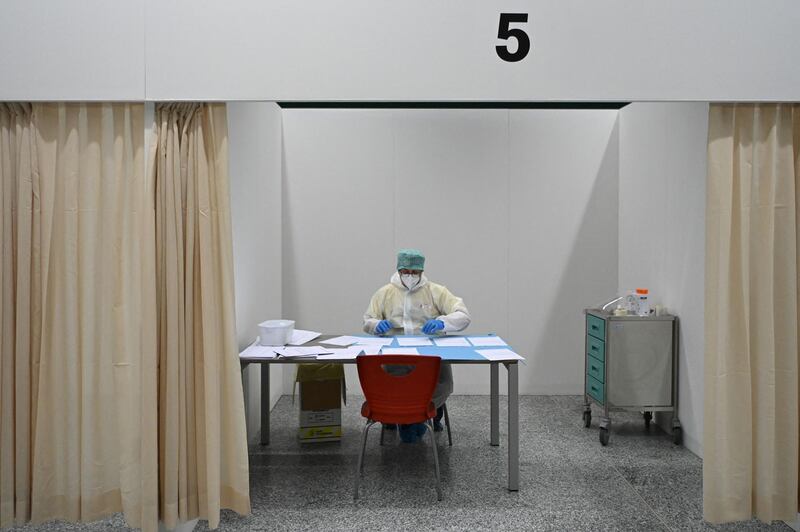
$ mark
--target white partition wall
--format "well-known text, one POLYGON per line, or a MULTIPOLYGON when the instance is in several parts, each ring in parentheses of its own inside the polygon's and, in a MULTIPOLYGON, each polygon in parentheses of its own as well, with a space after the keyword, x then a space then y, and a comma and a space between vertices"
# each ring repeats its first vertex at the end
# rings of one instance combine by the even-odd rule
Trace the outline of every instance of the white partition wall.
POLYGON ((667 2, 632 0, 487 1, 479 0, 404 1, 352 0, 343 3, 323 0, 232 0, 216 2, 142 0, 62 2, 39 0, 3 0, 0 10, 0 100, 232 100, 575 101, 795 101, 800 99, 800 71, 789 66, 797 63, 800 35, 796 30, 800 5, 792 0, 751 0, 674 0, 667 2), (517 51, 516 38, 498 39, 498 33, 510 29, 525 31, 530 53, 517 62, 505 62, 496 52, 496 45, 517 51), (525 14, 527 21, 503 24, 503 14, 525 14))
MULTIPOLYGON (((237 338, 240 350, 249 344, 257 334, 257 323, 266 319, 280 317, 282 310, 281 269, 282 236, 281 223, 281 111, 275 103, 230 103, 228 107, 230 186, 233 238, 237 338)), ((257 435, 260 424, 260 373, 258 365, 248 367, 244 385, 248 439, 252 441, 257 435)), ((272 407, 283 392, 282 366, 272 366, 270 404, 272 407)))
MULTIPOLYGON (((283 110, 283 228, 284 316, 296 319, 299 327, 316 327, 324 331, 358 332, 369 297, 393 273, 395 249, 405 246, 421 247, 428 255, 427 274, 463 297, 475 318, 469 332, 493 331, 501 334, 530 359, 521 369, 520 392, 578 394, 582 388, 582 320, 579 310, 615 293, 617 284, 617 111, 487 110, 283 110)), ((460 367, 456 371, 456 393, 488 393, 488 369, 460 367)), ((359 391, 354 373, 347 375, 350 391, 359 391)), ((285 375, 289 391, 293 375, 285 375)))
MULTIPOLYGON (((334 333, 358 333, 362 316, 374 288, 387 281, 395 246, 394 227, 394 137, 390 112, 382 111, 283 111, 284 166, 283 170, 284 292, 284 317, 295 319, 298 327, 334 333)), ((286 390, 291 391, 294 368, 285 373, 286 390)), ((347 378, 349 388, 359 391, 354 371, 347 378)))
MULTIPOLYGON (((503 110, 408 110, 393 113, 390 118, 395 136, 394 171, 395 175, 394 232, 394 248, 410 247, 422 249, 426 255, 426 274, 430 280, 448 286, 452 292, 464 298, 469 308, 476 310, 469 330, 495 332, 504 336, 508 328, 495 317, 505 315, 507 306, 509 165, 508 158, 508 113, 503 110)), ((391 267, 383 277, 393 272, 391 267)))
POLYGON ((773 0, 767 10, 759 0, 674 0, 667 2, 632 0, 575 0, 543 1, 507 0, 501 3, 478 0, 403 1, 351 0, 346 3, 312 0, 300 3, 292 0, 207 2, 143 0, 152 16, 146 25, 147 97, 157 99, 394 100, 538 100, 561 101, 712 100, 797 99, 800 92, 800 71, 783 67, 799 57, 800 41, 796 27, 800 6, 791 0, 773 0), (500 13, 527 13, 529 21, 510 25, 525 31, 531 43, 530 53, 520 62, 501 61, 494 48, 499 45, 517 46, 513 39, 499 41, 500 13))
MULTIPOLYGON (((509 145, 508 112, 503 110, 451 110, 445 111, 409 110, 395 112, 392 117, 396 134, 395 167, 397 198, 395 208, 395 247, 418 247, 426 253, 426 275, 433 281, 442 284, 464 299, 474 318, 466 332, 493 332, 507 337, 508 274, 509 225, 508 220, 509 176, 509 145)), ((453 370, 456 384, 455 393, 471 394, 488 391, 488 369, 456 365, 453 370)))
POLYGON ((524 393, 545 394, 583 394, 585 334, 583 310, 613 296, 616 292, 617 254, 618 140, 615 111, 583 111, 549 110, 510 113, 511 169, 509 212, 509 341, 527 354, 529 365, 521 367, 520 374, 527 384, 524 393))
POLYGON ((620 110, 620 146, 619 285, 621 290, 642 286, 650 289, 652 302, 662 304, 680 317, 679 402, 685 446, 702 456, 704 347, 704 285, 706 154, 708 105, 703 103, 634 103, 620 110))
POLYGON ((79 2, 54 2, 47 0, 3 0, 0 7, 0 101, 66 100, 81 101, 143 101, 145 97, 146 60, 145 55, 146 18, 144 0, 109 1, 103 0, 83 0, 79 2))

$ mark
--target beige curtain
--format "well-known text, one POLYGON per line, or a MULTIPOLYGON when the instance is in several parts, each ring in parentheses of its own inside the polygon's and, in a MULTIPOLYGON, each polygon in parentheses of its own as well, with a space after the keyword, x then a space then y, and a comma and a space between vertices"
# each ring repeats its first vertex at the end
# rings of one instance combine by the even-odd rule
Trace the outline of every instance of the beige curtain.
POLYGON ((154 306, 152 197, 145 192, 142 104, 0 104, 0 236, 2 243, 0 374, 0 527, 30 519, 36 522, 58 518, 84 522, 123 510, 129 523, 152 531, 157 525, 157 447, 155 415, 156 323, 151 310, 154 306))
POLYGON ((754 516, 762 520, 795 520, 798 510, 798 386, 798 248, 798 212, 800 184, 800 105, 711 105, 709 117, 706 284, 706 324, 704 471, 704 514, 707 521, 718 522, 749 519, 754 516))
POLYGON ((158 373, 160 502, 162 519, 168 527, 198 517, 208 519, 211 527, 218 526, 220 508, 229 508, 241 513, 249 513, 248 461, 243 397, 235 333, 233 296, 232 237, 229 206, 226 108, 224 104, 181 104, 157 105, 155 131, 148 173, 155 186, 156 216, 156 273, 158 297, 158 373))

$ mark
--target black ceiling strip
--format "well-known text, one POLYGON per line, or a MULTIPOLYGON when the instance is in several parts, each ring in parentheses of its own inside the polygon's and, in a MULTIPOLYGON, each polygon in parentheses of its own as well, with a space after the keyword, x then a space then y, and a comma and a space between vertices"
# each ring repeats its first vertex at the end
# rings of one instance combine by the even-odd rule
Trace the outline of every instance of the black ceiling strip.
POLYGON ((352 101, 278 101, 278 105, 285 109, 586 109, 619 110, 631 102, 427 102, 400 102, 396 101, 386 102, 352 101))

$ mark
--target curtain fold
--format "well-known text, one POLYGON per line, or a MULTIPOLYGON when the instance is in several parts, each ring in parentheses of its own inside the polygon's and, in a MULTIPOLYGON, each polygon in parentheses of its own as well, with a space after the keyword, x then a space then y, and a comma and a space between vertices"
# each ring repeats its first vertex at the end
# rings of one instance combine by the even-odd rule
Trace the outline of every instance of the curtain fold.
POLYGON ((706 267, 704 485, 704 516, 708 521, 717 522, 751 519, 794 521, 798 511, 798 427, 800 414, 798 333, 800 293, 798 289, 798 216, 800 173, 800 105, 716 104, 710 106, 709 123, 706 242, 706 267))
POLYGON ((152 276, 154 245, 152 202, 144 177, 143 104, 5 104, 0 106, 0 176, 2 180, 2 251, 0 391, 0 526, 15 522, 52 520, 89 521, 123 510, 128 523, 151 531, 157 528, 157 480, 155 402, 156 321, 150 309, 155 306, 152 276))
POLYGON ((234 324, 232 239, 228 183, 227 120, 225 104, 178 103, 157 105, 155 131, 147 170, 155 190, 157 314, 158 326, 158 400, 160 508, 162 519, 167 527, 199 517, 207 519, 212 529, 218 525, 220 508, 228 508, 243 514, 250 512, 245 416, 234 324))
POLYGON ((34 405, 38 379, 39 331, 38 307, 30 305, 32 299, 40 300, 39 269, 39 231, 34 230, 34 202, 39 211, 38 200, 37 156, 30 104, 0 104, 0 242, 2 246, 0 256, 0 332, 0 527, 29 520, 31 515, 31 450, 34 439, 35 413, 34 405))

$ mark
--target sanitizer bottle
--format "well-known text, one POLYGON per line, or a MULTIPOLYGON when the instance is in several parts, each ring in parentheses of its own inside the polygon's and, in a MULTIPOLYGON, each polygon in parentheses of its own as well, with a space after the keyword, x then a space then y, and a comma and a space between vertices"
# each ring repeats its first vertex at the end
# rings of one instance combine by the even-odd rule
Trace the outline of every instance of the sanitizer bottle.
POLYGON ((648 289, 640 288, 636 288, 636 296, 638 300, 638 316, 649 316, 650 312, 650 308, 648 299, 649 291, 648 289))

